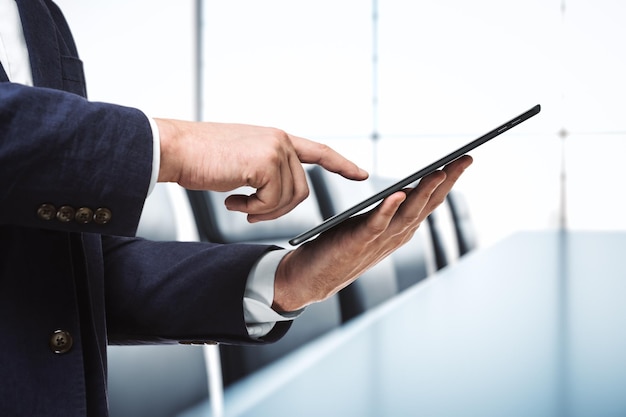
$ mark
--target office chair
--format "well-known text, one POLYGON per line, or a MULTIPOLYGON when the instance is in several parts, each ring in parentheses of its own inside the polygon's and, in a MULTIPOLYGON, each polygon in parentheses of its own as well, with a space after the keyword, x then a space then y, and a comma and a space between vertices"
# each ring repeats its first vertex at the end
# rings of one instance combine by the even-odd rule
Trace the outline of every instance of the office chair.
MULTIPOLYGON (((110 417, 168 417, 208 398, 207 375, 202 347, 175 345, 144 346, 108 346, 108 384, 110 417)), ((184 191, 173 184, 158 184, 146 201, 139 225, 137 235, 148 239, 160 241, 187 240, 192 241, 198 239, 191 213, 184 191)))
MULTIPOLYGON (((418 230, 417 234, 420 239, 420 245, 411 241, 410 244, 416 246, 413 250, 419 254, 417 259, 425 262, 424 267, 417 267, 423 274, 425 270, 428 275, 437 270, 441 269, 454 262, 462 255, 476 247, 476 233, 470 218, 466 198, 458 191, 452 190, 448 195, 445 201, 432 213, 428 216, 427 221, 422 224, 418 230)), ((377 189, 381 190, 395 183, 398 180, 386 178, 372 177, 377 189)), ((411 276, 407 278, 404 272, 399 272, 401 287, 406 288, 405 282, 411 283, 411 276)), ((401 259, 405 256, 410 258, 410 254, 403 254, 407 249, 403 247, 399 251, 397 257, 401 259)), ((402 265, 402 261, 396 265, 402 265)))
POLYGON ((455 231, 458 245, 459 256, 463 256, 478 246, 477 232, 471 219, 468 202, 464 194, 453 189, 447 196, 447 200, 455 227, 455 231))
MULTIPOLYGON (((194 191, 189 191, 190 200, 196 217, 200 234, 202 240, 220 243, 233 243, 240 242, 278 245, 289 249, 287 240, 322 221, 314 191, 308 198, 289 213, 275 220, 251 224, 247 222, 245 214, 226 210, 224 200, 229 193, 194 191)), ((341 322, 341 315, 338 297, 334 296, 324 301, 311 305, 295 320, 286 335, 278 341, 272 344, 250 346, 220 345, 224 386, 227 386, 265 366, 312 340, 339 326, 341 322)), ((234 193, 243 192, 249 193, 250 189, 234 190, 234 193)))
MULTIPOLYGON (((421 224, 413 238, 403 246, 394 252, 391 256, 396 273, 398 290, 402 291, 418 283, 432 274, 438 269, 435 246, 432 238, 433 234, 430 229, 430 221, 427 220, 421 224)), ((372 176, 371 180, 376 192, 384 189, 395 183, 398 179, 376 176, 372 176)), ((434 236, 438 237, 437 243, 441 245, 441 239, 436 231, 434 236)))
POLYGON ((394 266, 396 272, 398 291, 403 291, 413 286, 434 273, 436 270, 433 246, 429 238, 430 234, 428 222, 426 221, 421 224, 412 240, 408 242, 394 252, 391 256, 394 266))
MULTIPOLYGON (((343 321, 347 321, 380 304, 397 294, 399 290, 395 267, 392 258, 387 258, 366 272, 355 281, 339 292, 343 321)), ((336 174, 331 173, 318 166, 313 166, 309 172, 312 187, 317 195, 322 216, 326 219, 348 208, 372 195, 375 191, 371 181, 359 182, 348 180, 336 174)))

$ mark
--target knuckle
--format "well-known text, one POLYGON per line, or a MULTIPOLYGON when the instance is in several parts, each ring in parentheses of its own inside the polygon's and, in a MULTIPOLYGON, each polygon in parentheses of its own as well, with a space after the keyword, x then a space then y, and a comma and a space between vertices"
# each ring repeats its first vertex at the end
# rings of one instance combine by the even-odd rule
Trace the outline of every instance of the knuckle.
POLYGON ((380 222, 370 222, 369 226, 368 224, 369 229, 372 234, 377 236, 382 234, 387 230, 387 226, 379 223, 380 222))
POLYGON ((275 144, 280 145, 284 144, 284 143, 289 141, 289 135, 284 131, 280 129, 276 128, 267 128, 268 130, 268 137, 272 140, 273 140, 275 144))
POLYGON ((284 159, 288 151, 291 146, 291 142, 287 133, 277 128, 267 128, 268 130, 265 139, 266 146, 264 148, 264 153, 263 157, 268 161, 272 163, 277 163, 284 159))
POLYGON ((273 144, 269 144, 271 145, 265 147, 259 151, 258 157, 266 164, 265 169, 273 169, 276 165, 276 164, 280 162, 282 158, 282 154, 279 147, 278 147, 273 144))
POLYGON ((325 155, 326 155, 329 153, 333 152, 333 150, 329 145, 322 143, 321 143, 317 146, 319 146, 319 150, 320 154, 325 155))
POLYGON ((309 190, 308 186, 305 186, 295 191, 295 199, 301 202, 308 198, 310 194, 310 190, 309 190))
POLYGON ((334 152, 332 148, 329 145, 321 143, 320 145, 319 143, 319 149, 320 161, 327 159, 330 154, 334 152))
POLYGON ((433 207, 438 207, 444 203, 445 201, 445 195, 441 195, 437 194, 436 195, 432 195, 430 199, 430 203, 431 203, 433 207))

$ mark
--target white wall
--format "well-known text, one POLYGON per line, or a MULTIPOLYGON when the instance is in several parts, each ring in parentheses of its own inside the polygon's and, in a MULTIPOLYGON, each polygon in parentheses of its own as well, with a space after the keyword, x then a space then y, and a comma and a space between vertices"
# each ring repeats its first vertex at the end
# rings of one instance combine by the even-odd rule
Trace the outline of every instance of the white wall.
POLYGON ((473 137, 541 102, 542 114, 473 154, 476 162, 457 187, 470 197, 472 213, 481 233, 481 240, 485 245, 517 230, 558 227, 560 215, 574 228, 626 228, 624 217, 626 202, 621 196, 621 156, 625 147, 626 120, 623 116, 626 84, 621 80, 626 64, 621 45, 626 36, 626 27, 620 24, 626 16, 624 2, 601 0, 536 0, 526 1, 478 0, 471 2, 456 0, 379 0, 378 48, 379 52, 377 127, 381 138, 375 148, 368 139, 372 130, 372 3, 354 0, 305 2, 240 0, 207 4, 206 56, 209 61, 206 118, 236 118, 280 126, 297 133, 326 141, 369 168, 389 176, 404 176, 473 137), (563 155, 567 177, 561 177, 563 155))
MULTIPOLYGON (((484 245, 520 229, 557 227, 559 215, 564 213, 571 228, 626 229, 626 200, 621 197, 622 157, 626 136, 626 84, 622 80, 626 65, 621 43, 626 39, 626 4, 617 0, 420 0, 379 0, 377 118, 372 113, 372 1, 347 0, 283 1, 234 0, 204 3, 204 119, 274 125, 296 134, 327 142, 369 169, 388 176, 404 176, 451 149, 540 102, 542 114, 473 154, 476 162, 457 187, 466 193, 484 245), (369 139, 375 123, 381 136, 375 147, 369 139), (565 183, 560 174, 564 154, 566 171, 565 183)), ((137 106, 156 116, 193 118, 193 2, 60 0, 77 38, 86 67, 90 98, 137 106)))
POLYGON ((86 71, 88 96, 91 100, 106 101, 140 108, 150 115, 186 119, 193 118, 193 95, 194 81, 192 68, 194 44, 193 27, 193 0, 168 1, 164 0, 139 1, 109 0, 105 1, 87 0, 57 0, 57 4, 61 7, 72 29, 86 71))

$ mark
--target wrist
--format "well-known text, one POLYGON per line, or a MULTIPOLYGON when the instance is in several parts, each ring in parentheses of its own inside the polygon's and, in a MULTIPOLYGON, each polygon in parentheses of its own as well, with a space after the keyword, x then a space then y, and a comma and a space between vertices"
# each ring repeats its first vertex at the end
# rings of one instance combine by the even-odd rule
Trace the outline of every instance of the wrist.
POLYGON ((177 145, 180 139, 180 130, 176 123, 172 120, 166 119, 154 119, 159 132, 160 142, 160 163, 157 182, 178 182, 180 176, 178 168, 178 158, 177 145))
POLYGON ((294 252, 290 252, 281 260, 276 271, 274 283, 274 296, 272 305, 272 309, 278 312, 290 312, 299 310, 310 304, 313 300, 307 296, 305 281, 299 279, 297 283, 292 277, 297 276, 297 274, 294 270, 290 260, 294 252))

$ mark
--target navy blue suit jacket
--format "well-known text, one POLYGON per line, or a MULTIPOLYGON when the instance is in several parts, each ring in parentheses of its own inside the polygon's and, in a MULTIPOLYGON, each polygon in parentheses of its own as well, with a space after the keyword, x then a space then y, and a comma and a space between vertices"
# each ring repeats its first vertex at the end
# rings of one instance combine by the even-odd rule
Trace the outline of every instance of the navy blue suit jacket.
MULTIPOLYGON (((148 187, 152 160, 152 132, 144 114, 135 109, 87 101, 83 71, 70 31, 59 9, 50 0, 17 0, 30 56, 35 88, 10 83, 0 66, 0 377, 0 414, 10 416, 106 416, 106 343, 172 343, 192 341, 250 342, 243 319, 242 300, 248 272, 259 257, 271 248, 254 245, 216 245, 208 243, 151 242, 134 237, 148 187)), ((279 324, 265 340, 274 340, 286 332, 289 324, 279 324)))

